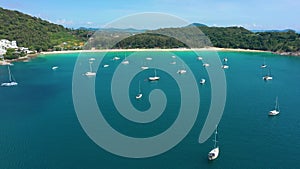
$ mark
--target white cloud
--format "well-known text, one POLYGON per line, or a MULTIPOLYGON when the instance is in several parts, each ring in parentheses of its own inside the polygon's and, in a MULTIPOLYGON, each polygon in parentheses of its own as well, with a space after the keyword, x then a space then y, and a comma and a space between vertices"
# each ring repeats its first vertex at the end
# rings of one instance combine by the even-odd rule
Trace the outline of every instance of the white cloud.
POLYGON ((85 23, 88 25, 92 25, 94 23, 89 21, 85 23))
POLYGON ((62 25, 66 25, 65 26, 74 24, 73 21, 64 19, 58 19, 58 21, 57 19, 55 23, 62 25))

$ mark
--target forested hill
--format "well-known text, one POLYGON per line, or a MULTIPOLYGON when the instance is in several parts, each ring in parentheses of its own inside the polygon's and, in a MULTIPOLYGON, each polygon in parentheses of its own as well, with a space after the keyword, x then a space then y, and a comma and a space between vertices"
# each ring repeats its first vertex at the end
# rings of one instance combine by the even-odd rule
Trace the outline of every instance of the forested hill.
POLYGON ((139 34, 128 38, 118 43, 115 47, 124 48, 151 48, 156 47, 169 48, 188 47, 187 45, 173 38, 169 38, 174 35, 181 40, 187 44, 193 44, 189 46, 190 47, 202 47, 211 46, 225 48, 232 48, 251 49, 258 50, 271 51, 280 53, 289 52, 299 55, 300 51, 300 35, 295 32, 296 31, 291 30, 284 32, 258 32, 254 33, 242 27, 197 27, 204 33, 198 33, 200 32, 190 27, 176 28, 168 28, 149 31, 143 34, 139 34), (162 36, 167 35, 169 36, 162 36))
MULTIPOLYGON (((204 34, 199 34, 199 31, 194 32, 195 30, 191 25, 180 28, 167 28, 155 30, 149 30, 144 33, 129 32, 117 30, 111 31, 107 30, 103 30, 99 33, 100 37, 94 37, 89 41, 95 43, 90 43, 84 49, 97 48, 95 49, 118 48, 165 48, 194 47, 203 47, 210 46, 226 48, 232 48, 253 49, 270 51, 282 53, 287 52, 291 52, 300 55, 300 35, 293 30, 289 30, 285 32, 252 32, 242 27, 211 27, 201 24, 193 24, 198 27, 204 34), (173 35, 182 41, 175 40, 173 35), (126 37, 127 38, 119 42, 118 41, 126 37), (168 36, 163 36, 163 34, 168 36)), ((54 24, 36 17, 30 16, 17 11, 6 10, 0 7, 0 39, 16 40, 19 46, 27 47, 38 51, 80 49, 88 39, 97 30, 77 29, 75 30, 66 28, 60 25, 54 24)))
POLYGON ((72 46, 76 43, 80 43, 80 38, 79 38, 72 34, 72 31, 60 25, 54 24, 36 17, 30 16, 17 11, 7 10, 0 7, 0 39, 16 40, 19 46, 29 47, 30 49, 34 49, 39 51, 44 50, 50 49, 57 45, 59 45, 64 42, 70 42, 72 46))

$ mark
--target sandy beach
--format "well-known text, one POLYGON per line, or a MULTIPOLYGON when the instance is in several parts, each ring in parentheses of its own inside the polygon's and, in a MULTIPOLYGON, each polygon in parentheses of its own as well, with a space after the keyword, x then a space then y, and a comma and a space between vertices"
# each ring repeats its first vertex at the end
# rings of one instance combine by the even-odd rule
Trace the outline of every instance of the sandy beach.
POLYGON ((210 47, 206 48, 192 48, 194 49, 182 48, 164 49, 160 49, 156 48, 152 49, 110 49, 92 50, 70 50, 60 51, 46 52, 42 52, 38 55, 42 55, 59 54, 76 53, 87 52, 85 53, 92 52, 123 52, 130 51, 134 52, 149 51, 220 51, 245 52, 267 52, 269 51, 256 50, 244 49, 240 49, 222 48, 213 47, 210 47))
POLYGON ((111 49, 91 50, 70 50, 60 51, 46 52, 42 52, 38 54, 28 56, 23 58, 11 60, 1 61, 0 59, 0 65, 8 65, 12 63, 12 62, 21 61, 25 61, 33 57, 41 56, 46 55, 60 54, 77 53, 84 53, 103 52, 127 52, 125 51, 134 52, 139 52, 146 51, 144 52, 151 51, 195 51, 219 51, 238 52, 269 52, 267 51, 256 50, 244 49, 240 49, 222 48, 212 47, 208 47, 206 48, 192 48, 194 49, 183 48, 163 49, 156 48, 152 49, 111 49))

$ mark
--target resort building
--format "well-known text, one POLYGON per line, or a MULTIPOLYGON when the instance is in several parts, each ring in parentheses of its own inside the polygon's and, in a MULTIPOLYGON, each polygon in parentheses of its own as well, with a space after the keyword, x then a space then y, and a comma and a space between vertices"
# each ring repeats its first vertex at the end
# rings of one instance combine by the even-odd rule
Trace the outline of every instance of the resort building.
POLYGON ((3 56, 6 52, 6 51, 1 45, 0 48, 0 59, 2 55, 3 56))
POLYGON ((31 53, 32 52, 34 51, 31 51, 27 48, 23 47, 19 47, 17 46, 17 42, 15 41, 10 41, 6 39, 1 39, 0 42, 0 59, 7 51, 7 49, 12 48, 16 50, 18 50, 26 53, 27 54, 31 53))
POLYGON ((0 42, 0 47, 4 48, 3 47, 6 49, 11 48, 18 49, 17 42, 15 41, 10 41, 6 39, 1 39, 0 42))

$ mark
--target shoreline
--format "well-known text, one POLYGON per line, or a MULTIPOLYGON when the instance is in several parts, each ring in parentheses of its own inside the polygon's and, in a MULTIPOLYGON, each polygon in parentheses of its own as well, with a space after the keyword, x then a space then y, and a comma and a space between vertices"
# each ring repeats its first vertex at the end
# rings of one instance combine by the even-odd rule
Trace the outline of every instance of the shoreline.
POLYGON ((38 56, 44 55, 59 54, 79 53, 83 53, 81 52, 88 53, 107 52, 136 52, 151 51, 155 51, 153 52, 160 51, 175 51, 173 52, 180 51, 219 51, 238 52, 261 52, 272 53, 269 51, 256 50, 246 49, 241 49, 225 48, 209 47, 207 48, 195 48, 191 49, 185 48, 181 48, 163 49, 156 48, 148 49, 105 49, 87 50, 67 50, 61 51, 43 52, 39 53, 38 56))
POLYGON ((144 49, 105 49, 85 50, 66 50, 62 51, 42 52, 34 54, 29 54, 26 56, 18 59, 8 60, 0 60, 0 65, 9 65, 13 63, 14 62, 18 62, 20 61, 27 62, 32 58, 43 56, 58 54, 62 54, 83 53, 88 53, 109 52, 156 52, 163 51, 167 52, 168 51, 172 52, 189 51, 203 51, 228 52, 247 52, 266 53, 270 53, 283 56, 300 56, 300 52, 296 53, 286 52, 281 53, 277 52, 258 50, 247 49, 243 49, 237 48, 239 49, 229 48, 208 47, 204 48, 191 48, 193 49, 185 48, 180 48, 162 49, 158 48, 144 49))

